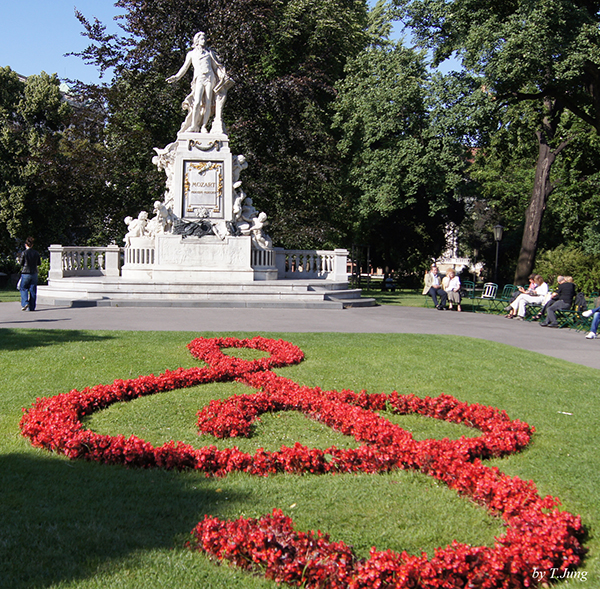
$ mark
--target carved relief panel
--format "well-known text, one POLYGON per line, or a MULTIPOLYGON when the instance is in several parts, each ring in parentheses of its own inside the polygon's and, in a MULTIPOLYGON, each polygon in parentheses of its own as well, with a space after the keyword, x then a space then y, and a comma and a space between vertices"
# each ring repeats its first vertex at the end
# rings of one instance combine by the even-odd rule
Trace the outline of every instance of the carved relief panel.
POLYGON ((183 161, 183 193, 181 218, 201 218, 224 219, 224 161, 190 161, 183 161))

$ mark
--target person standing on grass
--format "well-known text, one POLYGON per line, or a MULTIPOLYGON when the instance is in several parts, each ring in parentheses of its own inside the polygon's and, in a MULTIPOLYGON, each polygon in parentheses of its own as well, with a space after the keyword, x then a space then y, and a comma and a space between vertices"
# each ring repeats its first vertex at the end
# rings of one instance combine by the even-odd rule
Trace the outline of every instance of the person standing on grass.
POLYGON ((438 273, 438 269, 436 265, 432 263, 431 270, 425 276, 425 285, 422 294, 431 296, 435 307, 440 310, 444 310, 447 300, 447 294, 443 288, 438 273), (438 305, 437 297, 440 296, 440 301, 438 305))
POLYGON ((21 272, 20 287, 22 311, 35 311, 36 304, 38 277, 38 267, 41 262, 40 255, 33 247, 34 240, 33 237, 28 237, 25 242, 25 251, 21 258, 21 272))

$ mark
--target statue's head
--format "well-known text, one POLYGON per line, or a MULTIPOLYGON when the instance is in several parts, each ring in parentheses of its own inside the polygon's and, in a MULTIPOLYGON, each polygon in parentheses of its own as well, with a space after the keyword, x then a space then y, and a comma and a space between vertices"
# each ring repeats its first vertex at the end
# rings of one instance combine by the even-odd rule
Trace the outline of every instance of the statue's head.
POLYGON ((193 39, 193 45, 194 47, 199 46, 204 46, 205 42, 205 33, 201 31, 197 33, 196 33, 193 39))

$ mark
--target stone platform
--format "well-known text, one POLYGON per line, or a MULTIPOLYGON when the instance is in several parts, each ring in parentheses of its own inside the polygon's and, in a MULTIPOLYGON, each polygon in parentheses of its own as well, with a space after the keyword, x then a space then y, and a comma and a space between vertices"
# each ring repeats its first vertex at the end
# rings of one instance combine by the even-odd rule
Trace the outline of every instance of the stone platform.
POLYGON ((44 305, 81 307, 86 306, 183 307, 308 308, 322 308, 339 309, 363 306, 375 306, 375 299, 361 298, 361 289, 348 289, 348 282, 342 282, 304 279, 230 283, 225 284, 198 282, 170 284, 105 276, 77 276, 58 280, 50 279, 48 286, 38 286, 38 303, 44 305))

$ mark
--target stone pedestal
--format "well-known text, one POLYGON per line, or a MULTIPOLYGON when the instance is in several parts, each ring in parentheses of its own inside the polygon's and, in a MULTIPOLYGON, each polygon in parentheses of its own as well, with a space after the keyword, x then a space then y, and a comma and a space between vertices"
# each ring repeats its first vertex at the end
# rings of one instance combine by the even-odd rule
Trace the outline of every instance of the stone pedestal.
POLYGON ((200 238, 165 234, 156 236, 152 241, 144 237, 131 239, 131 243, 126 252, 125 263, 121 271, 122 277, 126 279, 143 280, 168 283, 185 283, 214 282, 218 283, 237 282, 252 282, 256 276, 251 264, 251 238, 247 236, 229 236, 222 239, 213 235, 207 235, 200 238))
POLYGON ((232 221, 233 200, 232 195, 232 159, 227 135, 188 133, 180 133, 175 143, 169 146, 174 162, 172 168, 172 177, 165 203, 178 218, 193 221, 204 219, 214 222, 232 221))
POLYGON ((234 195, 240 202, 242 194, 235 193, 234 184, 239 178, 240 164, 236 158, 236 171, 226 134, 178 133, 177 140, 163 149, 157 150, 156 164, 167 172, 167 189, 162 207, 163 219, 169 216, 169 223, 163 223, 159 215, 141 225, 138 234, 128 233, 122 276, 126 279, 168 283, 201 282, 235 283, 274 279, 277 275, 272 247, 258 251, 250 231, 239 230, 240 211, 234 212, 234 195))

